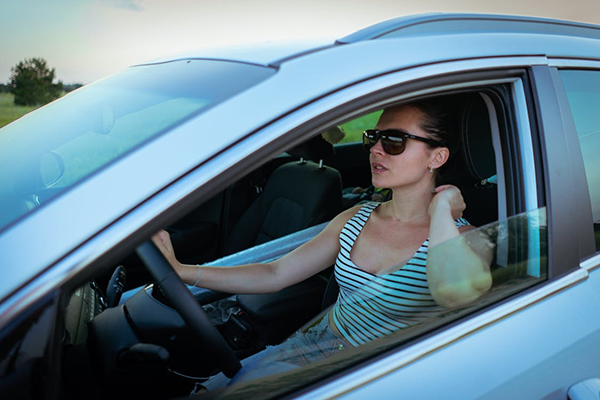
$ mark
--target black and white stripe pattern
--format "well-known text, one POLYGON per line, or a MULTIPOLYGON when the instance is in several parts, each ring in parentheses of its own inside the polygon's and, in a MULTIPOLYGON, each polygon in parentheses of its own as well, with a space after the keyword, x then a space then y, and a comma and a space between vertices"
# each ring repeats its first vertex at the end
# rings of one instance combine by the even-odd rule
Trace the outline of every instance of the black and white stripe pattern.
MULTIPOLYGON (((346 340, 355 346, 386 335, 415 324, 438 313, 441 309, 434 301, 429 291, 426 275, 426 263, 429 238, 424 242, 410 260, 398 270, 389 274, 377 275, 364 271, 353 263, 350 258, 353 245, 372 212, 381 203, 367 203, 346 224, 340 234, 340 248, 335 267, 335 277, 340 288, 338 299, 332 311, 335 325, 346 340)), ((457 227, 469 224, 462 218, 455 221, 457 227)))

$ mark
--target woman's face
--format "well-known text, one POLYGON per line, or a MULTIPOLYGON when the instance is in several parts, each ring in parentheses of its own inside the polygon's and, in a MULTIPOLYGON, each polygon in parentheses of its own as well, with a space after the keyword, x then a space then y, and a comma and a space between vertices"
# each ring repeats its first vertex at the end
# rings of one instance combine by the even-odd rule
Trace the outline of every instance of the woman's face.
MULTIPOLYGON (((370 149, 370 160, 373 186, 380 188, 402 189, 400 188, 429 190, 434 183, 433 174, 429 172, 430 166, 437 168, 441 165, 437 156, 440 148, 432 148, 427 144, 417 140, 407 139, 406 146, 404 152, 398 155, 388 155, 383 149, 380 140, 370 149)), ((408 105, 391 108, 385 111, 381 116, 375 129, 381 130, 396 129, 424 138, 431 138, 420 126, 422 115, 421 111, 408 105)))

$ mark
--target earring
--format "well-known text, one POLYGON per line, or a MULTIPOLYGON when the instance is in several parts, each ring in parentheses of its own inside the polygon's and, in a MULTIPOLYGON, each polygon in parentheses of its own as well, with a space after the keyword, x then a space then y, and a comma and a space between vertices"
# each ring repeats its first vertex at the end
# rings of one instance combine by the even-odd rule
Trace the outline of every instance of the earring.
POLYGON ((429 168, 429 172, 432 173, 433 173, 433 169, 434 171, 433 166, 430 166, 429 168))

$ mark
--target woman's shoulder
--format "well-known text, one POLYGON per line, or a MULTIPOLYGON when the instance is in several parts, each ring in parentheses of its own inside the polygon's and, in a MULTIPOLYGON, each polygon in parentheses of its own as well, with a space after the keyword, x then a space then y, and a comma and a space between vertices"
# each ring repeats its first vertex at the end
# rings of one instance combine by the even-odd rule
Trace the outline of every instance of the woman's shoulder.
POLYGON ((376 202, 368 202, 366 203, 358 204, 354 206, 343 211, 339 214, 329 223, 339 228, 340 231, 347 222, 361 211, 365 211, 370 213, 373 210, 378 207, 382 203, 376 202))
POLYGON ((335 221, 339 223, 344 224, 356 214, 363 206, 364 205, 356 205, 354 206, 349 208, 343 211, 336 216, 333 221, 335 221))
POLYGON ((360 212, 370 213, 383 203, 371 201, 369 202, 361 203, 354 206, 342 212, 338 216, 344 215, 344 218, 346 218, 346 222, 348 220, 360 212))

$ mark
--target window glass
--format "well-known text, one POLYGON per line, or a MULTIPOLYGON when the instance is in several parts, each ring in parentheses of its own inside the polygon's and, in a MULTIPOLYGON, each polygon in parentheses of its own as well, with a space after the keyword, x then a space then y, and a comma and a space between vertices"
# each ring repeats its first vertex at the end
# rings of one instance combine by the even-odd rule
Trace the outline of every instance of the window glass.
POLYGON ((600 71, 566 70, 561 70, 560 74, 565 88, 575 123, 583 158, 590 197, 596 238, 596 249, 600 251, 600 160, 598 156, 600 149, 600 71))
POLYGON ((62 98, 19 119, 0 130, 0 229, 17 219, 128 152, 198 114, 271 76, 276 70, 254 65, 222 61, 204 60, 180 60, 171 62, 132 67, 120 73, 81 88, 62 98))
POLYGON ((474 302, 465 306, 448 308, 433 305, 424 312, 410 313, 407 307, 396 306, 394 310, 376 308, 385 304, 400 304, 411 290, 400 290, 397 277, 403 277, 407 285, 423 278, 410 262, 400 262, 397 267, 385 274, 377 275, 368 283, 358 288, 354 296, 341 295, 334 305, 304 327, 301 332, 313 328, 324 318, 329 318, 341 308, 355 310, 360 322, 371 321, 361 327, 362 331, 355 334, 348 332, 348 341, 341 341, 325 332, 320 340, 318 349, 306 344, 298 334, 292 336, 293 346, 276 347, 262 355, 248 372, 248 377, 254 376, 252 371, 271 371, 270 374, 259 373, 261 378, 244 381, 243 375, 239 377, 239 384, 228 388, 235 394, 243 394, 250 398, 254 395, 264 395, 264 385, 269 385, 271 394, 275 397, 356 364, 365 359, 409 341, 545 280, 547 276, 547 228, 545 207, 512 217, 507 220, 490 224, 429 249, 427 267, 430 268, 430 263, 452 269, 458 263, 462 264, 468 254, 486 257, 492 255, 491 273, 493 282, 490 290, 474 302), (497 259, 508 259, 507 263, 497 264, 497 259), (310 354, 311 362, 307 362, 303 354, 310 354), (321 353, 321 357, 314 357, 314 352, 321 353), (374 321, 385 318, 386 323, 374 321))

